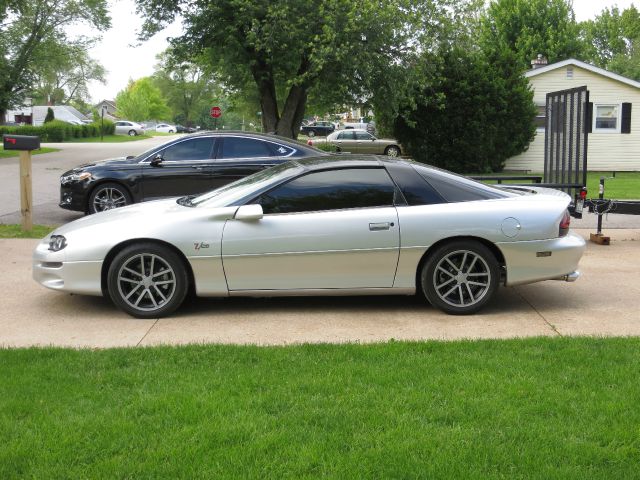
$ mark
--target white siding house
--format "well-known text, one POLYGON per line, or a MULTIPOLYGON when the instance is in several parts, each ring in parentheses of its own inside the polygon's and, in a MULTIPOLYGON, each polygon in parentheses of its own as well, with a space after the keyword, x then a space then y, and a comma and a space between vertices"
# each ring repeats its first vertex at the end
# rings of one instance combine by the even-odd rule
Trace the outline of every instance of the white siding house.
MULTIPOLYGON (((635 81, 574 59, 564 61, 531 70, 525 73, 534 92, 534 101, 538 107, 544 107, 547 93, 583 86, 587 86, 593 108, 591 131, 588 139, 588 171, 640 171, 640 82, 635 81), (630 124, 629 133, 625 133, 622 123, 623 104, 631 104, 631 106, 625 105, 625 109, 631 108, 630 124)), ((507 159, 505 170, 526 170, 536 172, 543 172, 545 135, 543 127, 538 129, 535 138, 528 150, 517 156, 507 159)))

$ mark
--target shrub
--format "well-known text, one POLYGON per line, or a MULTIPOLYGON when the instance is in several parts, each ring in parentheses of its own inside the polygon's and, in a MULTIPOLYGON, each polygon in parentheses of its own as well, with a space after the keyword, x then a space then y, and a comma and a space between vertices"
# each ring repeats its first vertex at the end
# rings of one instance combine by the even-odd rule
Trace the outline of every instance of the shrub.
POLYGON ((336 152, 337 152, 336 146, 330 143, 326 143, 324 142, 316 144, 315 141, 312 145, 312 146, 322 151, 335 153, 336 152))

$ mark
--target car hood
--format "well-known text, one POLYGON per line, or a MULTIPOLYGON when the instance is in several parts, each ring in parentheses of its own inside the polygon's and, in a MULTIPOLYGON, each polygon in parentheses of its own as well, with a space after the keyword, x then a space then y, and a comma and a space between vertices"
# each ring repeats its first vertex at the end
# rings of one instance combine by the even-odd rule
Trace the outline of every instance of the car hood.
POLYGON ((137 163, 134 157, 126 158, 128 157, 116 157, 114 158, 106 159, 98 161, 82 164, 65 173, 77 172, 85 170, 89 168, 96 167, 111 167, 128 166, 137 163))

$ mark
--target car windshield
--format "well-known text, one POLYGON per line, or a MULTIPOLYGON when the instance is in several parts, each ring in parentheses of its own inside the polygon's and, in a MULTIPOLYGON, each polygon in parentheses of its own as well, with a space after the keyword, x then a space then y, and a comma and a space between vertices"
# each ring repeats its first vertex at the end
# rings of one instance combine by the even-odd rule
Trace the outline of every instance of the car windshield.
POLYGON ((198 196, 190 198, 188 202, 180 201, 184 206, 185 202, 189 206, 199 206, 214 207, 229 206, 233 205, 240 200, 250 195, 256 194, 265 188, 273 184, 279 183, 283 180, 291 177, 302 171, 303 167, 293 161, 275 166, 261 171, 214 190, 198 196))

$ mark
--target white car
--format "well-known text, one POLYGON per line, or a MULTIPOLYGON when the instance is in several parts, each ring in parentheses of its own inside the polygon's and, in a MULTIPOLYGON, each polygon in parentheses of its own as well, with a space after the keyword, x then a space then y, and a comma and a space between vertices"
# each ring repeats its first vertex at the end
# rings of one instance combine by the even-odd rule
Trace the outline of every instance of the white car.
POLYGON ((159 123, 155 128, 156 132, 165 133, 175 133, 176 131, 176 127, 177 126, 164 123, 159 123))
POLYGON ((191 289, 199 296, 241 296, 423 294, 433 306, 451 314, 471 314, 489 302, 500 284, 509 286, 552 279, 574 281, 579 277, 577 266, 585 248, 585 239, 569 231, 569 194, 537 187, 489 186, 426 165, 384 157, 339 155, 299 159, 272 167, 200 196, 190 196, 131 205, 85 217, 58 228, 37 246, 33 260, 33 278, 49 289, 81 294, 108 296, 121 309, 138 318, 157 318, 170 314, 182 304, 191 289))
POLYGON ((131 136, 144 135, 145 129, 143 125, 130 121, 123 120, 115 122, 115 135, 127 135, 131 136))

